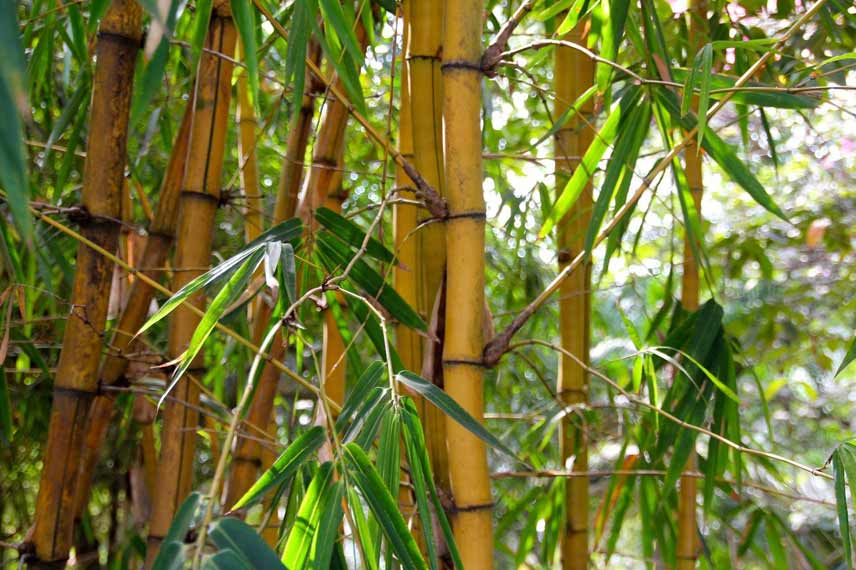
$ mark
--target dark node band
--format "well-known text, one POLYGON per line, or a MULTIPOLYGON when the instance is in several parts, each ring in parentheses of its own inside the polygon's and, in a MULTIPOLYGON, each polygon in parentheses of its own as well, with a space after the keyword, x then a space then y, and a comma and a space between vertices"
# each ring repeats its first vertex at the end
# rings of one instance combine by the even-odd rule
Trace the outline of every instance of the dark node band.
POLYGON ((474 62, 459 60, 455 60, 451 61, 447 61, 441 64, 441 69, 442 71, 458 69, 463 69, 477 71, 480 73, 483 71, 482 66, 480 62, 474 62))

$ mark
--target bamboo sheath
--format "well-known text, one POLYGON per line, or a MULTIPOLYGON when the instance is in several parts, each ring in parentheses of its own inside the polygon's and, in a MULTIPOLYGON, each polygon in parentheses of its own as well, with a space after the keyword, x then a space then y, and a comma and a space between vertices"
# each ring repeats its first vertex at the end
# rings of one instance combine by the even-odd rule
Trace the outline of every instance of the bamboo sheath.
MULTIPOLYGON (((303 165, 314 109, 314 87, 307 72, 305 90, 300 109, 291 122, 274 215, 274 225, 294 216, 303 169, 303 165)), ((238 438, 232 468, 226 491, 226 506, 230 507, 253 485, 264 458, 264 447, 254 438, 238 438)), ((275 397, 281 373, 273 364, 266 363, 259 378, 257 387, 247 414, 247 420, 254 425, 263 426, 271 424, 275 397)), ((253 335, 255 344, 261 342, 270 314, 271 306, 262 304, 255 314, 253 335)), ((285 353, 282 335, 278 335, 269 350, 272 359, 281 360, 285 353)), ((312 42, 309 47, 310 56, 316 60, 320 59, 320 48, 316 42, 312 42)))
MULTIPOLYGON (((446 222, 447 272, 446 336, 443 354, 444 383, 447 393, 480 422, 483 414, 483 365, 482 361, 484 308, 485 203, 482 191, 481 106, 482 2, 478 0, 448 0, 446 5, 443 51, 443 113, 445 133, 445 183, 449 214, 446 222)), ((453 420, 447 419, 446 427, 449 451, 450 479, 454 498, 453 529, 464 567, 487 570, 493 567, 492 499, 485 444, 453 420)))
MULTIPOLYGON (((172 152, 161 187, 157 211, 150 227, 139 265, 144 273, 152 279, 160 279, 160 273, 156 269, 164 265, 174 238, 178 214, 178 203, 186 162, 192 115, 192 108, 188 105, 175 140, 172 152)), ((102 363, 99 377, 102 386, 110 386, 124 381, 129 362, 127 356, 133 351, 132 342, 133 335, 145 322, 155 290, 142 279, 134 279, 126 305, 119 318, 110 347, 111 354, 102 363)), ((79 516, 88 500, 93 475, 114 408, 116 392, 102 390, 96 397, 88 416, 87 420, 79 473, 75 514, 79 516)))
MULTIPOLYGON (((188 162, 186 169, 185 184, 181 194, 175 258, 176 273, 174 286, 179 289, 204 271, 199 268, 209 266, 215 217, 220 198, 220 188, 231 91, 232 60, 204 52, 200 57, 188 162)), ((170 401, 164 405, 161 456, 158 468, 157 487, 149 533, 146 568, 150 568, 178 506, 191 489, 198 413, 184 402, 194 405, 199 402, 199 388, 187 378, 183 378, 172 391, 180 402, 170 401)), ((205 47, 231 58, 235 51, 236 33, 228 2, 221 1, 214 4, 205 47)), ((169 342, 170 358, 177 358, 183 353, 199 321, 199 317, 183 305, 174 312, 170 319, 169 342)), ((189 368, 189 372, 200 371, 204 359, 201 351, 189 368)), ((192 297, 191 303, 198 307, 204 306, 204 293, 192 297)))
MULTIPOLYGON (((559 312, 560 339, 562 348, 577 357, 584 363, 589 363, 591 297, 590 292, 591 262, 587 261, 573 271, 560 287, 559 312)), ((582 570, 588 568, 589 482, 588 478, 569 478, 565 483, 566 518, 561 541, 561 559, 563 570, 582 570)), ((555 52, 554 91, 556 95, 555 118, 561 116, 594 81, 594 67, 591 58, 570 48, 557 47, 555 52)), ((561 190, 579 163, 570 157, 582 156, 593 140, 594 131, 591 125, 594 104, 591 100, 557 132, 554 139, 556 162, 557 193, 561 190)), ((588 183, 574 206, 557 227, 558 258, 560 271, 584 249, 586 232, 591 219, 592 199, 592 186, 588 183)), ((562 418, 560 426, 560 450, 563 467, 584 473, 588 468, 588 446, 586 425, 581 415, 569 414, 562 418)), ((565 405, 571 406, 588 402, 589 380, 586 369, 571 357, 560 355, 557 394, 565 405)), ((582 22, 562 39, 585 46, 587 22, 582 22)))
MULTIPOLYGON (((67 322, 54 384, 54 397, 37 502, 32 540, 35 552, 26 561, 31 568, 64 566, 73 537, 74 507, 84 421, 97 389, 97 372, 102 350, 102 341, 114 268, 111 262, 90 248, 80 244, 77 253, 77 267, 71 298, 72 312, 67 322)), ((141 8, 132 0, 114 0, 100 23, 98 37, 82 197, 82 205, 90 215, 81 222, 80 234, 107 251, 116 251, 120 232, 121 196, 125 170, 128 121, 136 59, 141 36, 141 8)))
MULTIPOLYGON (((428 0, 412 0, 406 59, 412 95, 412 102, 413 164, 430 186, 444 197, 445 191, 442 128, 442 110, 443 102, 441 62, 444 2, 428 0)), ((429 320, 445 275, 446 252, 444 229, 441 224, 431 223, 422 227, 415 236, 416 258, 415 268, 417 295, 415 306, 423 317, 429 320)), ((423 422, 429 456, 438 488, 445 493, 450 492, 446 443, 445 416, 438 408, 418 401, 419 412, 423 422)), ((422 368, 427 380, 443 388, 442 367, 433 364, 422 368)), ((442 338, 424 340, 426 347, 421 356, 439 354, 442 350, 442 338)), ((417 222, 424 222, 428 215, 422 208, 416 209, 417 222)))
MULTIPOLYGON (((680 480, 678 500, 678 527, 676 551, 677 563, 677 570, 692 570, 696 569, 700 548, 700 541, 697 528, 697 490, 698 482, 696 478, 682 476, 680 480)), ((682 303, 687 310, 694 311, 699 308, 700 287, 699 264, 694 255, 689 234, 686 234, 684 240, 684 261, 682 279, 682 303)), ((701 221, 701 205, 703 189, 703 166, 701 150, 694 141, 685 149, 684 162, 687 181, 698 216, 701 221)), ((689 12, 690 16, 688 61, 694 56, 696 50, 703 45, 703 27, 706 14, 706 4, 704 0, 691 0, 689 12)), ((697 470, 697 456, 693 452, 687 462, 686 471, 693 472, 697 470)))

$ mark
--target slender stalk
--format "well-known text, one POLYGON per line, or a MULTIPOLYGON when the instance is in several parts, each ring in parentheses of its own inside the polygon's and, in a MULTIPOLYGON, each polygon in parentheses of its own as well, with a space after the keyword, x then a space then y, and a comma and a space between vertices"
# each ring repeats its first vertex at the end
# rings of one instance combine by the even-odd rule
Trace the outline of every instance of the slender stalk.
MULTIPOLYGON (((230 60, 204 53, 200 58, 190 145, 190 155, 185 178, 185 187, 181 194, 175 262, 176 269, 201 268, 209 266, 214 220, 220 197, 220 188, 231 91, 231 77, 233 65, 230 60)), ((161 439, 162 447, 157 479, 158 485, 149 532, 146 567, 151 568, 162 539, 169 527, 176 509, 191 489, 193 477, 193 458, 196 444, 194 428, 198 427, 198 414, 193 408, 169 401, 165 406, 161 439)), ((235 51, 236 33, 228 2, 220 1, 214 5, 205 46, 231 57, 235 51)), ((177 309, 170 320, 169 351, 171 358, 177 358, 183 353, 199 321, 196 313, 183 306, 177 309)), ((195 405, 199 399, 199 388, 187 378, 182 378, 173 390, 177 398, 195 405)), ((174 286, 179 288, 202 273, 202 269, 176 271, 174 286)), ((201 351, 188 371, 199 376, 204 360, 201 351)), ((204 303, 204 294, 200 293, 190 303, 200 308, 204 303)))
MULTIPOLYGON (((591 263, 590 258, 574 270, 560 285, 559 322, 561 346, 584 363, 589 362, 591 297, 590 293, 591 263)), ((589 479, 585 478, 569 478, 565 483, 566 518, 561 541, 561 559, 563 570, 585 570, 588 566, 589 479)), ((557 119, 592 84, 594 75, 593 59, 566 47, 557 47, 555 51, 554 91, 556 95, 554 114, 557 119)), ((590 124, 595 102, 590 101, 557 132, 554 139, 556 157, 566 157, 555 162, 557 193, 561 190, 579 163, 572 158, 583 155, 594 138, 590 124)), ((557 227, 558 258, 560 271, 577 255, 584 250, 586 232, 591 218, 592 186, 588 183, 574 206, 557 227)), ((582 414, 567 414, 562 418, 559 432, 562 465, 575 471, 586 471, 588 467, 587 428, 582 414)), ((589 383, 588 372, 573 359, 560 355, 556 393, 566 407, 588 403, 589 383)), ((577 44, 585 44, 588 22, 582 22, 564 38, 577 44)))
MULTIPOLYGON (((192 115, 192 107, 188 105, 174 143, 172 152, 162 184, 157 212, 150 226, 143 252, 138 264, 150 279, 159 279, 159 273, 149 268, 163 267, 174 238, 178 214, 178 204, 186 163, 192 115)), ((111 353, 102 364, 100 372, 100 382, 102 386, 112 386, 124 380, 129 361, 126 356, 133 351, 132 342, 133 335, 145 321, 155 292, 154 288, 142 279, 135 278, 130 290, 127 304, 119 318, 110 347, 111 353)), ((82 511, 88 498, 93 474, 114 408, 116 392, 102 391, 96 397, 88 416, 80 466, 75 512, 78 517, 82 511)))
MULTIPOLYGON (((697 478, 689 476, 682 476, 679 485, 677 542, 676 548, 677 570, 692 570, 696 568, 700 547, 697 525, 697 478)), ((698 309, 700 293, 699 264, 693 252, 691 237, 688 230, 684 237, 684 259, 682 279, 681 302, 687 310, 694 311, 698 309)), ((696 211, 701 220, 701 206, 703 187, 703 166, 701 150, 694 141, 684 150, 684 162, 687 181, 696 211)), ((687 60, 691 61, 696 52, 704 43, 704 33, 703 29, 707 9, 706 0, 691 0, 688 12, 690 19, 687 60)), ((687 461, 686 470, 692 472, 697 470, 697 457, 694 451, 687 461)))
MULTIPOLYGON (((429 185, 436 189, 441 198, 445 195, 444 166, 442 142, 442 109, 443 101, 441 63, 444 3, 428 0, 413 0, 406 59, 412 93, 413 164, 429 185)), ((416 236, 417 262, 414 266, 416 272, 417 302, 415 306, 424 317, 430 318, 444 279, 446 258, 444 227, 439 224, 427 224, 421 228, 416 236)), ((438 409, 419 400, 418 405, 424 428, 429 456, 438 488, 445 493, 450 493, 448 457, 446 445, 445 415, 438 409)), ((443 347, 441 313, 433 331, 437 338, 427 339, 423 357, 432 361, 421 366, 427 380, 441 387, 444 385, 441 361, 443 347)), ((418 222, 424 222, 429 217, 426 211, 418 209, 418 222)))
POLYGON ((236 117, 239 131, 238 144, 238 153, 240 164, 240 178, 246 204, 243 210, 245 234, 247 242, 254 240, 261 232, 263 227, 262 211, 263 205, 258 181, 257 146, 256 131, 258 127, 258 122, 249 94, 247 72, 243 67, 238 75, 237 86, 238 111, 236 117))
MULTIPOLYGON (((481 420, 483 412, 483 369, 482 359, 485 294, 485 203, 482 191, 482 159, 480 118, 481 108, 481 73, 480 68, 483 7, 481 0, 459 0, 446 2, 443 59, 443 110, 446 155, 445 178, 449 215, 446 222, 447 270, 446 336, 443 354, 444 383, 447 393, 475 418, 481 420)), ((453 529, 464 567, 487 570, 493 567, 492 499, 485 444, 450 418, 446 424, 449 452, 450 478, 454 499, 453 529)))
MULTIPOLYGON (((77 268, 71 299, 72 312, 67 322, 54 384, 54 396, 44 461, 35 513, 35 523, 32 537, 35 553, 28 561, 30 568, 63 567, 73 539, 74 505, 84 421, 97 389, 97 375, 114 266, 108 260, 89 247, 78 245, 77 268)), ((82 197, 82 204, 89 215, 81 222, 81 234, 92 242, 111 252, 116 250, 120 232, 121 194, 124 178, 129 113, 135 65, 141 34, 141 9, 134 0, 113 0, 99 27, 82 197)))
MULTIPOLYGON (((301 102, 301 108, 290 123, 290 129, 274 215, 274 225, 294 216, 297 203, 297 195, 302 180, 303 168, 302 163, 305 155, 314 109, 313 85, 307 71, 305 94, 301 102)), ((226 493, 226 507, 235 504, 252 485, 262 464, 265 454, 260 442, 253 438, 240 438, 237 443, 226 493)), ((280 370, 267 359, 247 414, 248 421, 256 426, 271 425, 274 402, 281 374, 280 370)), ((254 341, 257 345, 261 340, 270 317, 271 307, 263 304, 255 314, 254 331, 254 341)), ((280 361, 285 353, 284 339, 280 332, 274 340, 270 349, 271 360, 280 361)), ((314 42, 308 46, 314 60, 320 58, 320 47, 314 42)))

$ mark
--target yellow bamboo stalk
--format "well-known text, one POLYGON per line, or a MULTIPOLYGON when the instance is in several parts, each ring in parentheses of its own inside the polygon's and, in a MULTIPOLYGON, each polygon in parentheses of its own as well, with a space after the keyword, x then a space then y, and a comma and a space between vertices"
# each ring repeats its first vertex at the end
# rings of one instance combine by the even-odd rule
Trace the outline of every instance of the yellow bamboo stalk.
MULTIPOLYGON (((590 260, 575 270, 560 286, 559 323, 561 347, 584 363, 589 363, 590 331, 590 287, 591 265, 590 260)), ((568 478, 565 485, 566 518, 561 540, 561 559, 563 570, 582 570, 588 568, 589 482, 588 478, 568 478)), ((556 95, 554 118, 560 117, 593 82, 594 72, 592 59, 570 48, 556 47, 554 59, 554 91, 556 95)), ((580 114, 570 118, 554 137, 555 155, 562 158, 556 162, 556 184, 558 193, 579 163, 575 157, 582 156, 593 140, 593 130, 587 122, 591 120, 594 105, 592 101, 581 108, 580 114)), ((574 206, 557 227, 558 262, 560 271, 584 249, 585 237, 591 217, 592 187, 588 183, 574 206)), ((568 414, 560 422, 560 452, 563 465, 572 462, 574 471, 586 471, 588 467, 588 446, 586 426, 578 415, 568 414)), ((588 402, 589 378, 585 368, 572 358, 560 355, 557 392, 563 403, 570 406, 588 402)), ((588 25, 584 21, 562 39, 585 45, 588 25)))
MULTIPOLYGON (((72 543, 77 474, 80 457, 84 421, 97 389, 97 375, 114 265, 91 248, 80 245, 77 252, 77 269, 71 297, 72 312, 68 319, 54 385, 54 396, 44 462, 36 505, 34 530, 32 536, 35 554, 26 561, 31 568, 62 567, 72 543)), ((82 202, 90 216, 81 223, 81 235, 108 251, 116 251, 120 230, 121 196, 126 158, 127 131, 136 57, 141 36, 141 9, 134 0, 113 0, 99 27, 82 197, 82 202)))
MULTIPOLYGON (((485 205, 482 189, 482 158, 480 116, 481 108, 482 2, 478 0, 449 0, 446 4, 443 56, 443 112, 445 131, 445 179, 449 216, 446 223, 447 271, 446 337, 443 353, 444 382, 447 393, 475 418, 481 421, 483 413, 483 328, 485 299, 484 290, 485 205)), ((449 418, 446 425, 449 453, 450 477, 454 503, 453 529, 464 567, 487 570, 493 567, 492 501, 485 443, 449 418)))
MULTIPOLYGON (((174 143, 172 152, 162 184, 156 216, 150 225, 143 253, 138 264, 150 279, 160 279, 160 273, 156 269, 163 266, 173 241, 178 214, 178 203, 186 163, 192 115, 192 107, 188 105, 174 143)), ((143 280, 135 278, 131 287, 127 303, 118 320, 110 346, 111 353, 102 364, 100 372, 100 383, 106 387, 124 381, 129 362, 126 356, 134 350, 131 346, 133 335, 143 324, 147 316, 155 290, 143 280)), ((90 410, 87 420, 79 473, 75 512, 79 517, 88 499, 92 477, 114 408, 115 392, 103 391, 97 395, 90 410)))
MULTIPOLYGON (((181 194, 175 262, 175 287, 179 288, 201 274, 210 261, 214 220, 219 200, 231 90, 232 58, 235 49, 236 33, 228 2, 220 0, 214 4, 205 45, 208 50, 225 54, 227 59, 205 51, 200 58, 190 145, 190 158, 187 165, 184 189, 181 194)), ((169 401, 164 405, 161 452, 153 510, 149 533, 146 567, 151 568, 162 539, 169 527, 176 509, 191 489, 198 414, 192 407, 199 402, 199 388, 185 377, 173 389, 172 395, 179 401, 169 401)), ((183 305, 170 317, 169 352, 171 358, 177 358, 183 353, 199 321, 199 316, 183 305)), ((201 351, 188 370, 198 376, 204 360, 201 351)), ((193 297, 191 303, 198 307, 204 306, 204 293, 193 297)))
MULTIPOLYGON (((417 236, 410 234, 416 229, 418 207, 412 204, 395 203, 393 207, 393 228, 395 251, 399 263, 393 267, 393 280, 395 289, 406 302, 413 307, 418 307, 417 273, 418 255, 417 236)), ((399 152, 410 162, 413 158, 413 135, 411 121, 411 94, 409 76, 407 72, 408 63, 405 56, 403 63, 403 71, 401 75, 399 123, 399 152)), ((408 327, 397 327, 395 337, 395 346, 405 368, 414 371, 420 370, 422 361, 422 341, 418 334, 408 327)), ((406 0, 402 5, 402 12, 404 27, 403 42, 406 47, 409 43, 410 16, 412 1, 406 0)), ((410 186, 412 182, 401 167, 396 167, 396 184, 399 189, 410 186)), ((401 190, 398 197, 411 199, 415 198, 414 192, 401 190)))
MULTIPOLYGON (((274 225, 294 216, 299 189, 303 178, 303 164, 314 111, 314 94, 316 86, 307 70, 305 80, 305 88, 300 108, 291 121, 286 153, 279 185, 274 216, 274 225)), ((226 493, 226 504, 229 508, 249 489, 255 480, 260 466, 264 464, 265 450, 255 438, 240 438, 237 443, 231 472, 226 493)), ((271 424, 274 401, 281 374, 277 367, 268 362, 264 367, 258 382, 258 387, 249 408, 247 419, 253 425, 262 426, 271 424)), ((256 313, 253 336, 256 344, 260 343, 272 308, 264 304, 256 313)), ((285 353, 285 346, 280 333, 270 346, 270 357, 275 360, 281 360, 285 353)), ((320 46, 313 40, 308 48, 310 58, 317 62, 320 58, 320 46)))
MULTIPOLYGON (((677 570, 692 570, 696 568, 700 547, 697 526, 697 478, 682 476, 680 481, 678 503, 678 527, 676 553, 677 563, 677 570)), ((687 310, 694 311, 698 309, 700 292, 699 264, 693 253, 689 233, 685 233, 684 242, 684 264, 682 278, 682 303, 687 310)), ((684 162, 687 181, 698 216, 701 221, 701 205, 703 189, 703 170, 702 155, 695 141, 685 148, 684 162)), ((691 0, 688 12, 690 19, 688 44, 689 48, 688 59, 694 57, 696 50, 703 45, 703 27, 707 9, 705 0, 691 0)), ((687 462, 686 471, 693 472, 697 471, 697 457, 693 451, 687 462)))
POLYGON ((238 76, 237 85, 238 104, 237 121, 239 129, 238 145, 240 165, 240 178, 246 204, 243 209, 244 219, 245 235, 248 242, 258 237, 263 228, 262 210, 263 206, 258 180, 257 149, 257 142, 256 131, 258 123, 253 106, 249 96, 247 71, 243 68, 238 76))
MULTIPOLYGON (((445 195, 444 166, 442 142, 442 110, 443 100, 441 62, 444 3, 430 0, 413 0, 409 39, 406 56, 412 93, 413 164, 429 185, 436 189, 441 196, 445 195)), ((444 278, 446 258, 444 228, 439 224, 428 224, 419 231, 416 244, 418 260, 415 266, 418 296, 416 307, 426 320, 431 314, 444 278)), ((424 426, 428 451, 437 485, 444 492, 450 491, 446 442, 445 417, 437 408, 420 401, 419 410, 424 426)), ((428 380, 439 386, 443 386, 442 367, 432 364, 421 368, 428 380)), ((442 353, 442 338, 426 339, 426 357, 431 358, 442 353)), ((424 210, 418 209, 418 222, 424 221, 428 215, 424 210)))

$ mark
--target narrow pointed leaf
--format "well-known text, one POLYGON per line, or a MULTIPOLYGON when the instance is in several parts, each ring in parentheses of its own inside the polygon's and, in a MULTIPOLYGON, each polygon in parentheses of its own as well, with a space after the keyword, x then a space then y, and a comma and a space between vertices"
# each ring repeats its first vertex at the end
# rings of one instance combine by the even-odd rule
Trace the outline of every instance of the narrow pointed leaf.
POLYGON ((244 562, 244 568, 256 570, 275 570, 284 568, 276 554, 253 528, 241 520, 233 517, 226 517, 217 521, 211 529, 209 534, 213 543, 222 550, 228 549, 234 551, 244 562))

